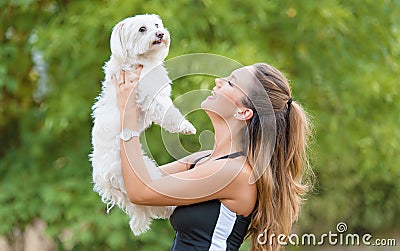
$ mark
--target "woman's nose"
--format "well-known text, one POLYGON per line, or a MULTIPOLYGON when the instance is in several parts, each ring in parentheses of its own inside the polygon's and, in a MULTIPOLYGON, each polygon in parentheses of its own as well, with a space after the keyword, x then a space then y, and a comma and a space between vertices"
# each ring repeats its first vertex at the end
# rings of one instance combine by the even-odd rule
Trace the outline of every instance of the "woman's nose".
POLYGON ((216 78, 215 81, 216 87, 219 88, 221 87, 222 83, 222 82, 221 78, 216 78))

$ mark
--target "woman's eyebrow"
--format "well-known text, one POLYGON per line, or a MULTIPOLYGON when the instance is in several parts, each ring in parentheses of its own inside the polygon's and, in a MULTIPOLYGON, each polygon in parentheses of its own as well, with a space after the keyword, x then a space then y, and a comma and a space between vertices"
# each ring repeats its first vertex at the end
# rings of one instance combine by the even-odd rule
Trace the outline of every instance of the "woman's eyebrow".
POLYGON ((234 87, 238 88, 241 92, 242 92, 246 94, 246 92, 237 84, 237 80, 235 76, 236 75, 231 74, 229 77, 233 79, 234 79, 234 85, 233 83, 234 87))

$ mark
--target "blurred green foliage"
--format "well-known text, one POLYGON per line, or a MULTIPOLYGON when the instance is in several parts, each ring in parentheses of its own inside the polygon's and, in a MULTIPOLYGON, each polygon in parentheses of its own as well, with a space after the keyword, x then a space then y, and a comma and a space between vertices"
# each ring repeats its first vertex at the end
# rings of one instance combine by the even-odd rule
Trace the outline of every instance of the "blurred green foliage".
MULTIPOLYGON (((399 100, 400 48, 400 2, 394 0, 366 1, 261 1, 257 0, 239 1, 184 0, 168 1, 134 1, 2 0, 0 4, 0 196, 0 235, 10 236, 15 229, 22 229, 35 218, 42 218, 48 224, 48 232, 57 242, 60 250, 168 250, 174 234, 167 221, 155 221, 150 232, 134 238, 129 229, 127 216, 116 208, 108 216, 98 195, 92 191, 91 167, 87 157, 90 152, 91 106, 99 92, 103 75, 101 67, 110 55, 109 40, 112 27, 123 18, 136 14, 155 13, 160 15, 172 36, 169 58, 192 52, 214 53, 234 59, 245 65, 261 61, 269 63, 282 70, 291 81, 295 100, 301 102, 311 114, 315 124, 315 137, 312 154, 312 163, 318 178, 317 192, 310 197, 302 212, 298 227, 299 231, 332 231, 338 222, 345 221, 353 231, 388 231, 400 228, 400 104, 399 100)), ((145 133, 152 156, 161 164, 173 160, 162 146, 159 127, 154 126, 145 133)), ((197 76, 174 81, 174 98, 192 89, 209 88, 213 86, 213 78, 197 76)), ((201 111, 188 117, 200 131, 212 129, 207 117, 201 111)), ((200 145, 196 136, 180 136, 183 145, 191 151, 199 150, 200 145)))

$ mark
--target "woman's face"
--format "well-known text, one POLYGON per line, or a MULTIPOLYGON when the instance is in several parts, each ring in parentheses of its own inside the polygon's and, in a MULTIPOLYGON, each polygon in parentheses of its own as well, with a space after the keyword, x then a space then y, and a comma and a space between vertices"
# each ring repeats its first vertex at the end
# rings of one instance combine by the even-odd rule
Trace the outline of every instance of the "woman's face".
POLYGON ((206 112, 208 111, 213 112, 224 118, 233 118, 233 115, 242 109, 243 107, 242 101, 249 89, 250 91, 251 84, 255 78, 252 72, 253 69, 249 66, 246 67, 243 67, 233 71, 228 77, 222 78, 216 78, 214 87, 211 95, 206 98, 207 99, 202 102, 201 106, 206 112))

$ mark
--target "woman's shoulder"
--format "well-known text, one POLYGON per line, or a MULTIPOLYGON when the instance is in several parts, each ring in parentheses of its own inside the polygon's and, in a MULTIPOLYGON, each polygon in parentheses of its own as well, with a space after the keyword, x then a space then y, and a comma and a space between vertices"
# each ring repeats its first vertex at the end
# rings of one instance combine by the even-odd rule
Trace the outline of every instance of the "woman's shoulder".
POLYGON ((183 158, 185 162, 190 164, 191 163, 195 162, 198 159, 206 156, 211 154, 212 152, 212 150, 203 150, 205 151, 201 151, 193 153, 183 158))

